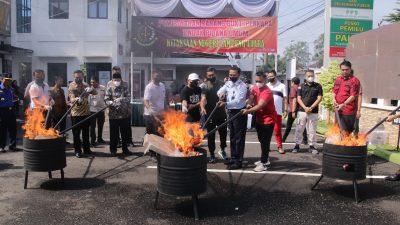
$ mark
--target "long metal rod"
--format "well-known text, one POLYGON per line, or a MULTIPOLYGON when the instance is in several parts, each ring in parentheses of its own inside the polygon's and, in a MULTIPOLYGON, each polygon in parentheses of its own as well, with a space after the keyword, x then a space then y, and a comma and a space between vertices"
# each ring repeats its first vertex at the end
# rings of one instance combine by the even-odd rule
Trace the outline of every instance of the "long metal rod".
MULTIPOLYGON (((55 130, 61 123, 70 112, 75 105, 76 105, 78 101, 74 101, 74 102, 71 106, 67 111, 57 123, 54 127, 55 130)), ((83 91, 79 97, 81 98, 86 92, 87 91, 83 91)))
MULTIPOLYGON (((338 111, 335 107, 335 116, 340 130, 342 133, 343 127, 341 123, 341 120, 340 120, 338 111)), ((341 138, 341 135, 340 136, 341 138)))
POLYGON ((48 124, 51 111, 51 108, 47 110, 46 118, 45 119, 45 125, 44 123, 46 129, 48 125, 48 124))
POLYGON ((60 134, 63 134, 76 127, 77 126, 81 125, 81 124, 95 116, 99 113, 103 111, 109 107, 109 105, 106 106, 99 111, 91 115, 77 123, 70 127, 71 128, 65 129, 66 130, 60 132, 60 134))
POLYGON ((385 122, 390 115, 394 115, 400 108, 400 106, 397 107, 397 108, 390 112, 390 114, 384 118, 373 127, 367 132, 367 136, 368 135, 380 125, 385 122))
POLYGON ((202 127, 204 129, 205 128, 207 123, 209 122, 213 115, 216 111, 218 107, 218 104, 216 104, 216 105, 212 111, 209 115, 207 119, 204 123, 202 127))
POLYGON ((241 115, 243 114, 239 111, 237 114, 230 118, 226 121, 215 128, 209 132, 204 136, 204 140, 206 138, 213 133, 214 133, 219 129, 235 119, 241 115))

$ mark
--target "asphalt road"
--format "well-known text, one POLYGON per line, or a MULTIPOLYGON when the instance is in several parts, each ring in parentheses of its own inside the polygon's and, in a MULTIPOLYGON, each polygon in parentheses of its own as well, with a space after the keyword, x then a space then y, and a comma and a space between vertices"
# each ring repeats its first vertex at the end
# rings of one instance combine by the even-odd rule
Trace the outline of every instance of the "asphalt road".
MULTIPOLYGON (((352 182, 324 178, 314 191, 309 190, 321 172, 321 154, 312 156, 303 145, 303 151, 296 154, 290 152, 282 156, 275 151, 270 152, 272 166, 269 172, 258 174, 252 172, 253 162, 259 160, 260 150, 255 133, 248 132, 245 156, 246 161, 244 171, 228 172, 222 162, 208 165, 208 191, 199 196, 199 207, 200 221, 194 221, 191 198, 160 195, 159 209, 155 210, 153 206, 155 197, 157 172, 155 163, 147 156, 142 156, 143 147, 130 147, 137 154, 127 157, 110 158, 107 144, 91 150, 96 152, 95 157, 75 158, 70 145, 67 154, 67 166, 65 170, 65 185, 61 185, 59 171, 53 172, 53 179, 49 180, 45 172, 31 172, 29 176, 28 189, 23 190, 24 173, 22 152, 8 152, 0 155, 0 224, 144 224, 174 225, 179 224, 400 224, 400 182, 388 182, 380 178, 397 170, 398 166, 372 156, 368 158, 368 174, 377 178, 360 181, 359 187, 360 203, 355 204, 352 182)), ((144 132, 143 128, 134 128, 133 133, 139 143, 144 132)), ((284 144, 285 149, 290 150, 294 144, 284 144)), ((276 144, 272 144, 272 149, 276 151, 276 144)), ((289 136, 288 141, 292 143, 293 137, 289 136)))

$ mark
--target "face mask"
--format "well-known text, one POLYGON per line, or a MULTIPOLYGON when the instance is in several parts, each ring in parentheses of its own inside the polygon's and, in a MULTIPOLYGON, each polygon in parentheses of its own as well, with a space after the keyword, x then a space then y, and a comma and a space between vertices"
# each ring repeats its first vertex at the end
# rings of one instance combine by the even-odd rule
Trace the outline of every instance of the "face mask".
POLYGON ((78 84, 81 84, 83 80, 84 79, 75 78, 75 82, 78 84))
POLYGON ((275 78, 270 78, 267 80, 271 83, 275 82, 275 78))
POLYGON ((211 82, 215 82, 216 81, 216 77, 210 77, 212 78, 207 78, 207 80, 211 82))
POLYGON ((113 81, 113 83, 116 87, 120 86, 121 82, 122 81, 113 81))
POLYGON ((307 81, 310 83, 314 82, 314 77, 309 77, 308 76, 307 81))
POLYGON ((261 88, 265 86, 265 84, 263 83, 256 82, 256 86, 259 88, 261 88))
POLYGON ((238 77, 230 77, 230 80, 235 83, 238 79, 238 77))
POLYGON ((193 88, 198 86, 198 82, 197 81, 193 81, 189 84, 191 85, 189 86, 193 88))

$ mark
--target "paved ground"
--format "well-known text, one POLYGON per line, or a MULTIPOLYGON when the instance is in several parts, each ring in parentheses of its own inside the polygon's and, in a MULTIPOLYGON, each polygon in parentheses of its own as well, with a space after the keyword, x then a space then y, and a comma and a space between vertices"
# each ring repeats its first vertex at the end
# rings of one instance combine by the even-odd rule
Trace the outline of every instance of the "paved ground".
MULTIPOLYGON (((67 158, 67 165, 65 169, 66 183, 62 188, 59 177, 59 172, 54 172, 52 181, 47 178, 47 173, 30 172, 27 191, 23 189, 23 181, 24 173, 22 152, 10 152, 0 155, 0 224, 158 224, 162 225, 173 224, 324 224, 400 224, 400 182, 388 182, 381 179, 368 179, 360 182, 360 196, 362 200, 358 205, 354 202, 351 182, 323 178, 316 191, 309 190, 321 171, 321 155, 313 156, 305 150, 299 154, 288 153, 282 156, 275 151, 271 152, 272 172, 261 174, 251 173, 253 165, 260 155, 260 148, 256 141, 255 133, 249 132, 247 138, 245 157, 247 162, 244 171, 228 172, 222 162, 208 166, 214 171, 208 173, 208 191, 200 196, 200 204, 199 209, 201 220, 194 222, 191 199, 161 195, 158 211, 153 209, 156 186, 156 164, 146 156, 141 156, 142 147, 130 148, 138 154, 128 157, 109 158, 107 145, 92 149, 96 152, 96 156, 78 159, 74 157, 72 149, 68 147, 67 158)), ((388 175, 399 167, 372 156, 368 160, 368 173, 373 176, 388 175)), ((135 139, 139 140, 143 133, 143 128, 133 128, 135 139)), ((286 149, 292 148, 294 144, 285 144, 286 149)), ((294 140, 290 135, 288 142, 294 140)), ((271 146, 276 151, 276 144, 271 146)))

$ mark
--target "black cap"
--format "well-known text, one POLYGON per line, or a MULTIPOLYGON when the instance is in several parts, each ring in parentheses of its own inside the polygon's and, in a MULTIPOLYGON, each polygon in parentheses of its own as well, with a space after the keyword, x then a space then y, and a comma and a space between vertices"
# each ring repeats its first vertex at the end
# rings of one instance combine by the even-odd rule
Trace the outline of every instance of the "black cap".
POLYGON ((113 69, 111 70, 121 70, 119 66, 115 66, 111 68, 113 69))

